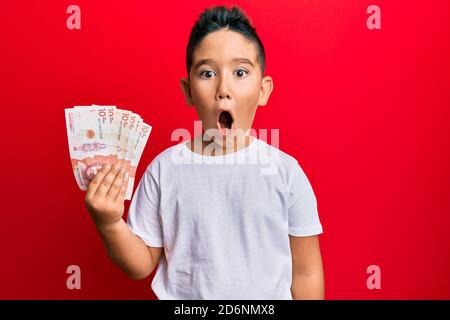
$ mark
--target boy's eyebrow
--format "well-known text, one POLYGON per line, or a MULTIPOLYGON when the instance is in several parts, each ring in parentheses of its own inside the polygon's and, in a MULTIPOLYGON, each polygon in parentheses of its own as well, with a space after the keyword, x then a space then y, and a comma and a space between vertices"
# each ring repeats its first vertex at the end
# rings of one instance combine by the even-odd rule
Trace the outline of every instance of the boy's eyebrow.
POLYGON ((245 58, 236 58, 232 60, 234 61, 232 62, 239 62, 248 64, 252 66, 253 68, 254 66, 253 64, 249 59, 245 58))
MULTIPOLYGON (((195 64, 194 69, 196 69, 205 64, 213 64, 216 62, 212 59, 208 58, 204 59, 201 59, 195 64)), ((254 67, 254 65, 249 59, 245 58, 235 58, 231 61, 235 62, 239 62, 248 64, 254 67)))

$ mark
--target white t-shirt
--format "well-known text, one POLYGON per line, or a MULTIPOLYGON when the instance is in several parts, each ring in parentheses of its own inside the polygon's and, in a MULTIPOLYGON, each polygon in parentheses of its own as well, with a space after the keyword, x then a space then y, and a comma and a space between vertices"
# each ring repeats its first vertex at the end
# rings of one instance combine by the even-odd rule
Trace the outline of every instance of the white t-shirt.
POLYGON ((150 247, 164 247, 164 252, 158 265, 151 287, 159 299, 262 299, 291 300, 292 264, 289 236, 310 236, 322 233, 314 192, 303 170, 294 158, 255 137, 249 146, 236 152, 220 156, 205 156, 193 152, 183 143, 170 147, 158 155, 149 165, 140 181, 129 208, 127 223, 133 232, 150 247))

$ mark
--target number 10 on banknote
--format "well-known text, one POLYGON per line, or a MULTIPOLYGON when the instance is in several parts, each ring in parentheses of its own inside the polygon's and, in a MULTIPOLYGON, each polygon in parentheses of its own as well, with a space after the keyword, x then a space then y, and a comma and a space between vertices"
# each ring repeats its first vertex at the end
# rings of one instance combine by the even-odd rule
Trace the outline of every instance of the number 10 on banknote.
POLYGON ((123 162, 125 170, 129 175, 126 195, 125 199, 131 200, 137 167, 151 131, 152 127, 144 122, 142 118, 137 114, 127 110, 120 109, 115 106, 106 106, 93 105, 89 106, 77 106, 65 109, 65 115, 71 164, 76 181, 80 189, 85 191, 90 181, 104 164, 113 164, 119 161, 123 162))

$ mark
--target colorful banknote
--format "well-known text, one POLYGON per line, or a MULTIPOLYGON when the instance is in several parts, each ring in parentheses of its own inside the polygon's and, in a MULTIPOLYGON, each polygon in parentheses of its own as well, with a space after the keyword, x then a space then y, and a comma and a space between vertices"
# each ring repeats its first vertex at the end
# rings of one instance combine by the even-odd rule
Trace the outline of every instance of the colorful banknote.
POLYGON ((89 183, 101 167, 106 164, 112 164, 121 161, 129 177, 126 194, 126 199, 130 200, 132 195, 137 167, 151 131, 152 127, 144 122, 139 115, 130 111, 110 106, 90 105, 92 106, 77 106, 65 109, 65 113, 69 150, 73 172, 77 183, 81 190, 86 190, 89 183))

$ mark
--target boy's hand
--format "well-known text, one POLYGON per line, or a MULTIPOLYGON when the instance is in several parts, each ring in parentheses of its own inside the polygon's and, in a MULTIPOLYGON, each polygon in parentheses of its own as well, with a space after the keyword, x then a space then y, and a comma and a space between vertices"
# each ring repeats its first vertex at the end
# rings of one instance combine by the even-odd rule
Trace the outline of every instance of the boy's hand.
POLYGON ((122 162, 118 162, 114 166, 108 165, 104 165, 102 168, 89 183, 85 198, 85 204, 93 219, 97 227, 104 227, 113 225, 121 220, 124 210, 124 202, 126 194, 127 185, 129 176, 124 171, 122 167, 122 162))

